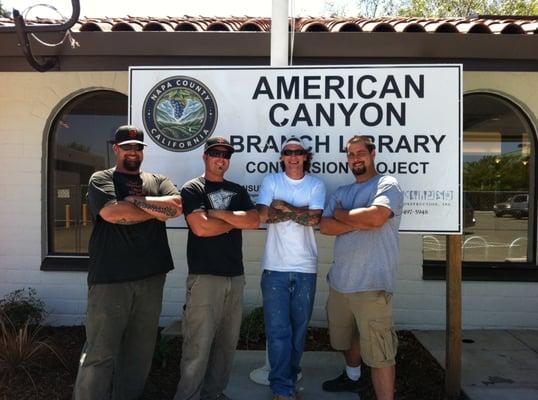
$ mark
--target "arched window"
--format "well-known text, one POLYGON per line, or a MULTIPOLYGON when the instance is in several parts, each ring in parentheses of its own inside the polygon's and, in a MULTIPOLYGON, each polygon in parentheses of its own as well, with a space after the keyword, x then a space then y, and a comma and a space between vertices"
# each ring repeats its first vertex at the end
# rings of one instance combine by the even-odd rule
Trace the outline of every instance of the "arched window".
POLYGON ((62 108, 52 123, 48 144, 47 177, 47 228, 48 232, 47 249, 47 256, 42 266, 43 269, 72 269, 73 258, 87 256, 87 247, 92 225, 86 201, 88 179, 94 171, 108 168, 114 164, 114 159, 110 144, 116 128, 127 122, 127 97, 121 93, 100 90, 79 95, 62 108))
MULTIPOLYGON (((497 95, 475 93, 465 95, 463 101, 463 179, 464 201, 463 276, 472 279, 497 279, 518 280, 522 275, 516 270, 536 270, 535 244, 535 176, 533 172, 535 163, 535 133, 523 111, 511 102, 497 95)), ((441 267, 446 257, 445 237, 438 235, 425 235, 423 241, 424 277, 440 277, 441 267)))

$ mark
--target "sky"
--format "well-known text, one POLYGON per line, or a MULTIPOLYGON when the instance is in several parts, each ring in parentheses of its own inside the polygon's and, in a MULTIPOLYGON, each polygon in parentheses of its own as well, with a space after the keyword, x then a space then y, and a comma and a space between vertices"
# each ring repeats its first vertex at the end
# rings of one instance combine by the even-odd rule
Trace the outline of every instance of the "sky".
MULTIPOLYGON (((170 16, 178 17, 183 15, 200 16, 217 16, 221 17, 232 16, 270 16, 272 0, 181 0, 177 1, 167 0, 134 1, 130 0, 80 0, 81 10, 80 17, 103 17, 142 16, 153 16, 157 17, 170 16)), ((4 8, 11 12, 14 7, 21 12, 33 5, 45 3, 55 7, 68 19, 71 14, 71 0, 0 0, 4 8)), ((290 6, 294 8, 294 16, 321 16, 328 13, 325 4, 328 0, 289 0, 290 6)), ((27 18, 43 17, 52 18, 56 17, 57 13, 45 7, 34 7, 27 16, 27 18)), ((332 3, 349 3, 347 0, 333 0, 332 3)))

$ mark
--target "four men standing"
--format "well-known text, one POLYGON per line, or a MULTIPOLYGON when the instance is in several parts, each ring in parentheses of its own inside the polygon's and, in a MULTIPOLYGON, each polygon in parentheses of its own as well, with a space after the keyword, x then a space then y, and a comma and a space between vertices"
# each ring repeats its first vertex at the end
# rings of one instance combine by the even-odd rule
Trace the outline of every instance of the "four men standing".
POLYGON ((275 400, 294 399, 296 383, 316 290, 317 251, 313 228, 320 223, 321 234, 335 235, 334 260, 328 275, 330 290, 327 308, 331 342, 334 348, 343 351, 347 364, 344 374, 323 384, 324 391, 358 391, 361 359, 372 368, 372 379, 378 399, 393 399, 397 340, 393 327, 391 301, 399 255, 398 230, 403 204, 402 191, 393 177, 377 175, 374 162, 376 148, 367 136, 353 136, 346 145, 348 164, 356 178, 355 183, 337 188, 324 211, 326 189, 323 181, 308 174, 312 156, 299 138, 292 136, 283 143, 280 160, 283 172, 269 175, 263 181, 255 209, 247 191, 240 185, 224 179, 234 149, 226 139, 219 137, 208 138, 204 148, 205 174, 186 183, 179 194, 172 182, 163 176, 140 171, 144 148, 143 133, 133 126, 123 126, 117 129, 113 150, 116 155, 116 168, 95 173, 90 179, 88 199, 94 223, 89 249, 90 254, 87 336, 75 387, 74 399, 136 399, 141 396, 151 363, 161 306, 165 274, 173 267, 164 221, 184 213, 189 230, 187 246, 188 277, 183 322, 183 344, 180 380, 174 400, 208 400, 227 399, 223 392, 228 382, 241 323, 244 280, 241 229, 256 229, 260 222, 268 224, 261 283, 270 367, 269 381, 275 400))

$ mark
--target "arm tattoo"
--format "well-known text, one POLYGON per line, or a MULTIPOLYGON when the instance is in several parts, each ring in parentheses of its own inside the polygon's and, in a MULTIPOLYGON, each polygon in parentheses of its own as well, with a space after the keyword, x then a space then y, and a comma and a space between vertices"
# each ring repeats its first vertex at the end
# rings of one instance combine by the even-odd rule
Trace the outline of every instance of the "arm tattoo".
POLYGON ((296 222, 301 225, 308 226, 313 226, 318 225, 320 221, 321 215, 316 214, 302 213, 298 213, 293 211, 289 213, 292 220, 296 222))
POLYGON ((269 206, 269 214, 268 223, 276 223, 291 220, 301 225, 308 226, 314 226, 320 223, 321 215, 317 214, 310 214, 307 210, 303 211, 304 210, 294 211, 296 210, 284 211, 269 206))
POLYGON ((269 207, 269 213, 267 222, 270 223, 276 223, 290 220, 291 219, 288 213, 282 211, 274 208, 273 207, 269 207))
POLYGON ((146 209, 152 211, 160 213, 169 217, 173 217, 177 215, 177 211, 170 207, 164 206, 158 206, 146 203, 146 202, 135 199, 133 202, 134 205, 142 209, 146 209))

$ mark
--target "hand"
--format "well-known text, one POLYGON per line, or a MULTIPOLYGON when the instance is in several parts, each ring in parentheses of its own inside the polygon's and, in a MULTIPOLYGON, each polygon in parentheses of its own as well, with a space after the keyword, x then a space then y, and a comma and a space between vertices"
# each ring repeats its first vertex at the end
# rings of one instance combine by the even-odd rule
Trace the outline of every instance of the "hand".
POLYGON ((342 208, 336 208, 334 211, 333 218, 337 220, 341 220, 340 219, 343 215, 347 215, 347 211, 342 208))

